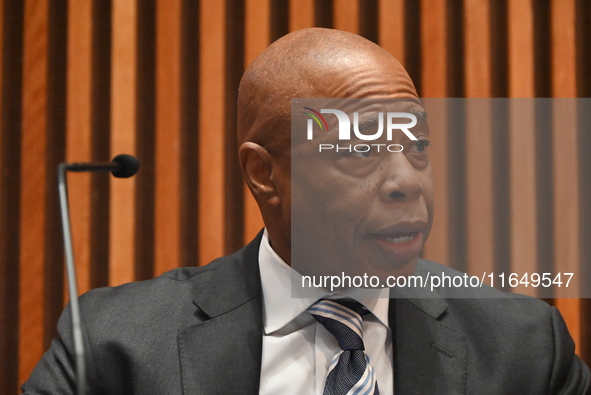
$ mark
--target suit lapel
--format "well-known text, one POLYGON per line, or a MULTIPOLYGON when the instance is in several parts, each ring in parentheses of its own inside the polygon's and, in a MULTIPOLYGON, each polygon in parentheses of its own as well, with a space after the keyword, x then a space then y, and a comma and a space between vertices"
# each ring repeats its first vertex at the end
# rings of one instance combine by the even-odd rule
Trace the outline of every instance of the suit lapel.
POLYGON ((262 334, 262 327, 260 318, 261 310, 260 300, 253 299, 246 304, 232 311, 188 328, 181 332, 178 337, 181 361, 184 394, 229 394, 233 393, 250 394, 258 394, 261 360, 262 334))
POLYGON ((262 349, 263 328, 262 323, 262 301, 258 260, 259 237, 244 249, 221 262, 210 263, 211 270, 202 274, 203 281, 196 281, 195 292, 193 300, 195 307, 192 322, 178 333, 178 341, 184 394, 228 394, 232 393, 251 394, 258 394, 262 349))
POLYGON ((446 303, 440 299, 410 299, 397 297, 391 300, 389 318, 394 340, 394 371, 395 393, 402 394, 464 394, 466 378, 466 345, 464 336, 440 322, 438 318, 443 315, 447 307, 446 303))

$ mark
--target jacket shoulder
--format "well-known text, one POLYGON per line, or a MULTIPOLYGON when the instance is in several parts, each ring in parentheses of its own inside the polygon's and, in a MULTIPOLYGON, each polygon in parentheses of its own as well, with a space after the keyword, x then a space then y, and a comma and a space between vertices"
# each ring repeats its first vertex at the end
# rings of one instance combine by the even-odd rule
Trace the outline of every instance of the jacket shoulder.
MULTIPOLYGON (((588 367, 575 354, 575 346, 564 321, 559 311, 542 300, 524 295, 506 293, 483 284, 483 287, 456 288, 452 287, 441 288, 438 293, 448 307, 439 319, 441 323, 463 334, 468 350, 468 376, 478 376, 483 371, 488 370, 492 378, 496 374, 511 383, 522 383, 524 393, 530 393, 532 382, 527 383, 522 379, 529 377, 535 380, 538 385, 552 393, 584 394, 591 380, 588 367)), ((416 271, 424 277, 427 272, 431 275, 464 276, 464 273, 434 262, 421 260, 416 271)), ((476 392, 482 392, 485 387, 481 386, 476 392)))

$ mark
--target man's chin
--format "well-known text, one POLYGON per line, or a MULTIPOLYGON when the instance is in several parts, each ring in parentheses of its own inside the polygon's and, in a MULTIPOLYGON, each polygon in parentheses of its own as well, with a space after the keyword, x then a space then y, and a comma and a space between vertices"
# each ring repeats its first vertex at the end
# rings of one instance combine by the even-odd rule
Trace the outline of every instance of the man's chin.
POLYGON ((362 274, 366 274, 369 276, 375 276, 384 281, 390 276, 409 276, 414 274, 418 259, 418 255, 410 259, 399 261, 389 260, 387 261, 377 260, 367 263, 362 274))
POLYGON ((384 283, 389 276, 408 276, 413 275, 422 247, 422 236, 420 232, 413 240, 401 246, 392 246, 391 243, 381 241, 358 244, 354 250, 341 251, 337 254, 323 254, 320 247, 312 248, 297 252, 292 251, 292 267, 303 276, 328 277, 332 276, 369 277, 376 277, 380 279, 380 283, 384 283), (381 247, 375 246, 381 243, 381 247))

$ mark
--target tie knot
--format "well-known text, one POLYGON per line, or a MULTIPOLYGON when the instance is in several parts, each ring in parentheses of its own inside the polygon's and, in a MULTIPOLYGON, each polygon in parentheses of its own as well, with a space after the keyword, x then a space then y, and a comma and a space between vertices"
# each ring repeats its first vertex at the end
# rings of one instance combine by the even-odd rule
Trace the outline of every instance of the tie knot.
POLYGON ((335 337, 339 344, 339 347, 343 350, 364 350, 361 313, 362 311, 362 305, 357 302, 339 302, 332 300, 322 299, 311 306, 308 310, 314 317, 321 324, 335 337))

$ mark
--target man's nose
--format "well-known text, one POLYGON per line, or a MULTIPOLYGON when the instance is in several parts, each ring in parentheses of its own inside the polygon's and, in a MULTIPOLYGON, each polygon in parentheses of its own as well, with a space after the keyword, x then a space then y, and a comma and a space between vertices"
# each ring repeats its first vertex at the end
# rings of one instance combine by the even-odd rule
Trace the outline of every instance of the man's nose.
POLYGON ((385 202, 394 200, 399 201, 407 201, 416 199, 423 193, 423 187, 419 172, 409 161, 403 153, 395 153, 384 167, 383 170, 382 182, 380 188, 380 196, 385 202))

